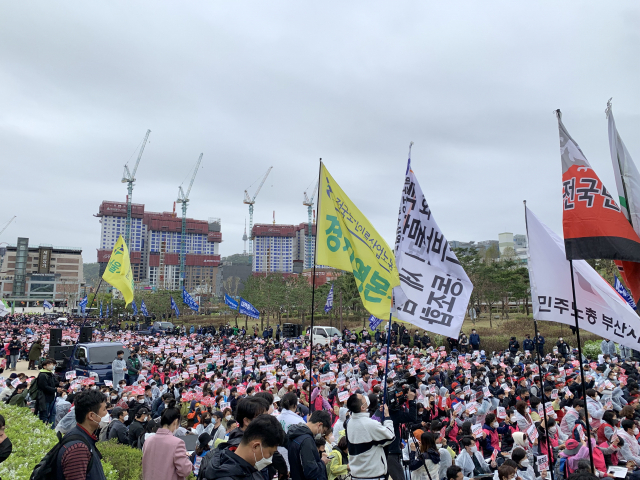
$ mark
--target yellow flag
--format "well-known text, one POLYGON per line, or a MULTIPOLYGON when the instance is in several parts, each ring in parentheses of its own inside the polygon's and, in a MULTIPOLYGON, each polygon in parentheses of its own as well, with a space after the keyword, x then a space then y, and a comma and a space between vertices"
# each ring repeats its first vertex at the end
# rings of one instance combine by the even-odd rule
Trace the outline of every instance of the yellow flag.
POLYGON ((106 268, 102 277, 104 280, 122 293, 125 299, 127 306, 134 300, 134 282, 131 267, 128 248, 121 235, 115 245, 106 268))
POLYGON ((323 164, 321 164, 320 197, 317 230, 317 264, 329 266, 343 270, 353 272, 364 307, 371 314, 381 319, 389 318, 392 299, 392 289, 400 284, 393 251, 359 210, 345 194, 331 176, 323 164))

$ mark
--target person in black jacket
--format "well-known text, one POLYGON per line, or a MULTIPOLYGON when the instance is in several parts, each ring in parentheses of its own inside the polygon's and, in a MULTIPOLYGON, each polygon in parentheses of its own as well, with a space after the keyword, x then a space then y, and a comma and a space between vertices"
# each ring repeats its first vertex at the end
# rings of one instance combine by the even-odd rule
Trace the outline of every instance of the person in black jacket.
POLYGON ((10 357, 10 366, 12 371, 16 371, 17 362, 22 346, 21 342, 18 340, 17 335, 13 335, 11 340, 8 346, 10 357))
POLYGON ((235 450, 227 449, 216 449, 210 452, 206 458, 210 458, 210 463, 204 466, 204 459, 198 475, 198 479, 215 480, 265 480, 260 471, 265 469, 279 446, 284 445, 285 437, 283 428, 274 416, 263 413, 250 422, 245 431, 242 440, 235 450))
MULTIPOLYGON (((390 410, 390 418, 393 422, 395 438, 389 447, 387 469, 389 475, 395 480, 404 480, 405 478, 402 464, 401 437, 399 428, 401 424, 415 424, 417 421, 417 405, 415 399, 416 395, 414 391, 409 391, 407 395, 408 403, 408 408, 402 406, 398 409, 390 410)), ((393 379, 387 378, 387 389, 394 389, 393 379)))
POLYGON ((62 388, 59 387, 59 382, 53 374, 56 363, 54 359, 46 359, 43 363, 43 368, 36 379, 38 392, 36 396, 36 411, 38 412, 40 420, 46 423, 54 423, 56 411, 53 407, 55 401, 56 393, 62 393, 62 388))
POLYGON ((321 457, 314 437, 319 434, 323 436, 331 429, 331 416, 327 411, 321 410, 316 410, 311 415, 307 423, 303 423, 290 426, 288 433, 288 440, 287 447, 290 469, 290 475, 292 479, 299 480, 327 480, 326 464, 330 461, 325 454, 321 457))
POLYGON ((142 448, 141 442, 139 442, 139 438, 146 432, 146 424, 150 417, 150 413, 147 407, 141 407, 136 412, 134 420, 129 427, 128 434, 128 444, 134 448, 142 448))

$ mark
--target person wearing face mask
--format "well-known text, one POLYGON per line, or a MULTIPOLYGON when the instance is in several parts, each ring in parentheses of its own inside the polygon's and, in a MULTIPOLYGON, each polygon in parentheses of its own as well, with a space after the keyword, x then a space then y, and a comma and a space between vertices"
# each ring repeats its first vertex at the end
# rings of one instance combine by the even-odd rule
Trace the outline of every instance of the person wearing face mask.
POLYGON ((126 411, 118 407, 117 407, 112 410, 111 417, 113 419, 107 428, 107 440, 117 439, 117 443, 129 445, 129 432, 124 423, 128 420, 128 416, 126 411))
POLYGON ((386 477, 388 470, 384 447, 392 444, 395 438, 393 422, 390 418, 388 405, 383 405, 383 417, 382 424, 370 418, 368 412, 369 398, 360 394, 352 394, 347 401, 347 407, 352 413, 350 420, 346 424, 345 431, 349 446, 351 474, 353 478, 372 479, 386 477))
POLYGON ((126 362, 124 358, 124 350, 119 350, 116 355, 116 359, 113 360, 112 365, 113 384, 118 385, 120 381, 125 380, 125 375, 127 371, 127 367, 126 362))
POLYGON ((144 443, 142 461, 142 470, 143 480, 180 480, 185 478, 192 472, 193 466, 188 457, 184 441, 174 435, 180 424, 180 412, 175 406, 175 401, 172 401, 167 409, 163 411, 160 423, 161 427, 157 430, 156 434, 148 438, 144 443))
POLYGON ((328 411, 320 410, 316 410, 311 415, 305 424, 299 424, 290 426, 288 434, 288 442, 286 446, 288 454, 288 460, 291 478, 303 480, 326 480, 327 476, 325 465, 330 461, 326 454, 321 457, 316 446, 315 439, 322 439, 326 432, 331 429, 331 417, 328 411))
POLYGON ((640 433, 632 420, 624 419, 620 424, 620 428, 618 428, 616 432, 619 438, 624 442, 619 443, 620 450, 618 454, 618 460, 624 462, 633 461, 636 465, 640 465, 640 446, 635 437, 640 433))
POLYGON ((475 440, 473 437, 464 437, 460 439, 460 452, 455 461, 455 464, 461 468, 465 480, 475 477, 481 474, 486 474, 490 473, 490 467, 484 460, 481 453, 478 452, 475 440))
POLYGON ((480 439, 480 444, 485 458, 490 458, 494 450, 500 450, 500 439, 499 434, 509 433, 509 427, 507 426, 500 427, 495 415, 496 414, 490 413, 485 416, 485 422, 483 426, 483 430, 486 434, 486 437, 480 439))
POLYGON ((75 410, 76 426, 69 431, 62 440, 63 445, 59 450, 56 460, 56 470, 62 478, 81 478, 89 480, 102 480, 106 478, 102 467, 101 456, 96 444, 97 440, 95 433, 98 428, 103 417, 107 416, 107 400, 104 394, 95 390, 86 390, 77 394, 74 400, 75 410))
POLYGON ((55 419, 55 410, 54 405, 56 394, 61 394, 63 390, 59 387, 59 382, 53 374, 56 363, 55 359, 46 359, 43 363, 43 368, 40 372, 36 380, 37 384, 38 392, 36 396, 36 411, 38 412, 40 420, 46 423, 53 423, 55 419))
POLYGON ((546 476, 547 471, 542 471, 540 476, 536 477, 533 467, 530 462, 524 449, 520 448, 515 448, 512 452, 512 459, 518 466, 517 471, 517 475, 523 480, 543 480, 546 476))
POLYGON ((148 421, 150 416, 150 411, 145 407, 141 407, 135 414, 135 416, 129 427, 128 436, 129 434, 129 445, 135 448, 142 448, 142 443, 144 443, 140 441, 141 436, 143 438, 146 431, 146 425, 148 421))
MULTIPOLYGON (((202 480, 238 480, 242 479, 265 480, 260 471, 265 470, 271 464, 273 456, 278 446, 283 444, 285 440, 285 434, 280 424, 274 416, 262 414, 258 416, 247 426, 242 440, 235 451, 227 449, 215 449, 210 453, 211 461, 207 467, 202 467, 197 479, 202 480)), ((315 477, 319 479, 324 477, 315 477)))
POLYGON ((520 400, 516 402, 515 413, 515 420, 518 426, 518 429, 523 432, 526 431, 533 422, 529 413, 529 408, 527 404, 524 400, 520 400))
POLYGON ((211 435, 212 442, 214 442, 218 439, 224 439, 226 434, 226 430, 222 424, 223 413, 219 411, 214 411, 212 415, 212 419, 211 424, 204 430, 211 435))

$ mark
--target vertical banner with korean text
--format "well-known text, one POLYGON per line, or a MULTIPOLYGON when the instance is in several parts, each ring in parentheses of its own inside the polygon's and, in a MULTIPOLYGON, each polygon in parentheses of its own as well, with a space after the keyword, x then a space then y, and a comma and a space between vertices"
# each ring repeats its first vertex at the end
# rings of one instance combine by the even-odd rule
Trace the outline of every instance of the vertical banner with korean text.
POLYGON ((371 314, 379 318, 388 318, 390 313, 393 287, 399 285, 399 281, 394 256, 388 245, 330 175, 324 164, 321 164, 320 199, 317 232, 317 264, 353 272, 364 307, 371 314))
POLYGON ((394 301, 396 306, 398 319, 408 322, 428 331, 447 336, 457 338, 463 322, 473 288, 472 284, 438 225, 411 168, 409 159, 400 206, 395 247, 397 267, 401 286, 394 288, 394 301))

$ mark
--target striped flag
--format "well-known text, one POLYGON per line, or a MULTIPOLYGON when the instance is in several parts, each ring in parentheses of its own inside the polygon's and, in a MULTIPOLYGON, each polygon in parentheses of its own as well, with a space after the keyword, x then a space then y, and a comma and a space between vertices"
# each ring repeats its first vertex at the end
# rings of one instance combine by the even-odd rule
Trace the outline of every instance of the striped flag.
POLYGON ((620 281, 617 276, 614 275, 614 287, 616 291, 620 294, 620 296, 624 298, 631 307, 635 310, 638 308, 632 296, 629 292, 620 281))
POLYGON ((51 303, 49 301, 45 300, 43 304, 44 308, 48 309, 52 309, 53 307, 51 303))
POLYGON ((149 315, 144 301, 143 299, 141 302, 141 308, 142 314, 146 317, 150 316, 149 315))
POLYGON ((138 315, 138 311, 137 306, 135 301, 132 301, 132 305, 133 315, 138 315))
POLYGON ((334 297, 333 290, 333 284, 332 284, 328 295, 324 309, 325 313, 327 313, 332 309, 333 303, 333 295, 334 297))

